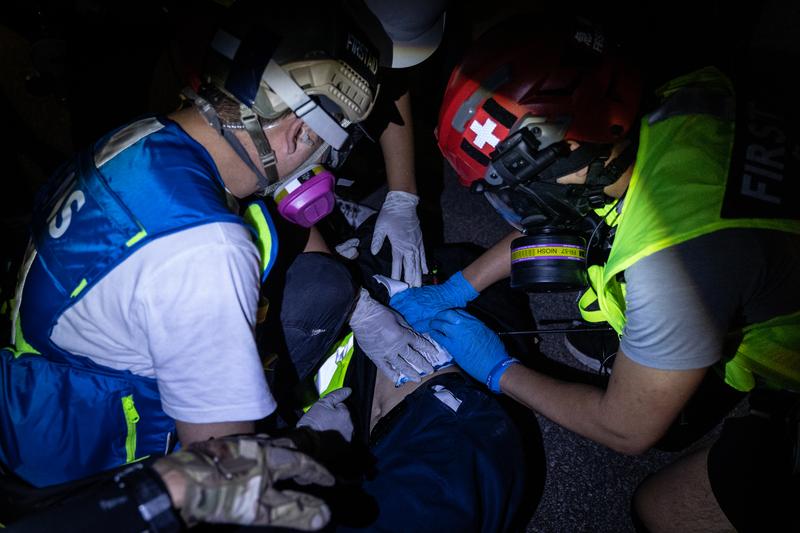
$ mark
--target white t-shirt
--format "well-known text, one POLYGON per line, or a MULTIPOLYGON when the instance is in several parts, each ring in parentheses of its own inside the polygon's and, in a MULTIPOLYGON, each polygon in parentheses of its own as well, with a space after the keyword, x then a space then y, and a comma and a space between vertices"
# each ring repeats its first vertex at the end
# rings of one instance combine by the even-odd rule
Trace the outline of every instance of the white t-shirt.
POLYGON ((53 342, 69 352, 88 357, 101 365, 156 379, 165 413, 177 420, 192 423, 204 423, 257 420, 273 412, 276 406, 265 380, 254 338, 254 326, 260 286, 259 255, 247 229, 235 223, 210 223, 165 236, 145 245, 110 272, 60 317, 51 334, 53 342))

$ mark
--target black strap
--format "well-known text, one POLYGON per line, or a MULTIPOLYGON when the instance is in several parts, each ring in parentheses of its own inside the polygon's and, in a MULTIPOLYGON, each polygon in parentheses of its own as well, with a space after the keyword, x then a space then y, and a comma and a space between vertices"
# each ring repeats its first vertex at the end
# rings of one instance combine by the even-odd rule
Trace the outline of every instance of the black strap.
POLYGON ((166 487, 158 474, 150 468, 139 463, 134 465, 118 474, 114 477, 114 481, 120 489, 128 491, 133 497, 137 504, 137 509, 140 516, 149 526, 148 530, 153 533, 168 533, 182 530, 182 523, 174 509, 166 487))
MULTIPOLYGON (((263 172, 256 172, 259 182, 259 189, 264 190, 278 180, 275 154, 270 145, 258 116, 245 106, 241 104, 240 109, 242 122, 257 150, 261 164, 263 168, 263 172)), ((248 156, 246 162, 253 166, 248 156)))
POLYGON ((586 185, 591 187, 598 186, 604 187, 618 180, 621 175, 626 171, 633 162, 636 154, 637 144, 632 142, 615 158, 606 164, 604 160, 595 160, 589 166, 587 177, 586 185))
MULTIPOLYGON (((262 130, 258 133, 254 132, 251 123, 244 122, 245 128, 256 146, 264 168, 264 172, 255 165, 244 147, 232 131, 224 127, 212 105, 206 100, 189 88, 185 88, 182 93, 195 104, 195 106, 210 126, 222 136, 240 158, 257 177, 260 190, 265 190, 270 185, 278 180, 274 154, 262 130), (266 150, 272 156, 262 155, 262 150, 266 150), (269 176, 264 175, 265 170, 269 176)), ((260 122, 255 118, 256 127, 260 129, 260 122)))
MULTIPOLYGON (((73 494, 64 500, 26 515, 12 523, 10 530, 26 533, 38 533, 44 531, 57 531, 67 533, 82 533, 86 531, 112 531, 116 533, 139 533, 144 531, 160 533, 182 531, 184 526, 173 508, 165 487, 156 473, 142 463, 137 463, 126 468, 112 478, 108 478, 101 483, 72 489, 73 494)), ((99 476, 109 476, 105 472, 99 476)))

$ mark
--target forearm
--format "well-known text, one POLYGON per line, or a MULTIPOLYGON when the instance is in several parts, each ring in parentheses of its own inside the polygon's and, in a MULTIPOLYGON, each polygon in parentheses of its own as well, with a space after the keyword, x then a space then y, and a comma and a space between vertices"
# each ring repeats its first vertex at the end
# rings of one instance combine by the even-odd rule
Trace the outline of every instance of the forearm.
POLYGON ((385 163, 388 187, 390 191, 402 191, 417 194, 415 178, 414 162, 413 127, 409 94, 405 93, 395 103, 403 121, 402 125, 390 122, 380 137, 380 144, 383 154, 385 163))
POLYGON ((511 241, 523 235, 520 232, 514 231, 498 242, 462 271, 465 278, 472 286, 476 291, 480 292, 492 284, 509 276, 511 267, 510 250, 511 241))
POLYGON ((512 366, 501 377, 500 386, 503 393, 561 426, 585 437, 623 453, 634 454, 642 453, 649 447, 649 443, 643 443, 637 435, 626 434, 624 429, 616 427, 608 417, 608 410, 604 409, 605 392, 601 389, 590 385, 560 381, 518 364, 512 366))
POLYGON ((178 437, 183 448, 194 442, 199 442, 214 438, 218 438, 230 435, 245 434, 253 433, 255 429, 254 421, 207 423, 189 423, 181 421, 176 421, 176 426, 178 437))

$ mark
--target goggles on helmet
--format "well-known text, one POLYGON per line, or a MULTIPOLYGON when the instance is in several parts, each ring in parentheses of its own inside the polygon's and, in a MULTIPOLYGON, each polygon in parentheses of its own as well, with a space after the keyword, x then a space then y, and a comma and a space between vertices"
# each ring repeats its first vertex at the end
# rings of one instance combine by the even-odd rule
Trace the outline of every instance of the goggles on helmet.
POLYGON ((256 14, 258 5, 243 8, 214 36, 206 67, 205 82, 239 103, 240 121, 221 123, 213 105, 201 98, 194 98, 195 104, 207 120, 226 140, 257 176, 259 194, 269 194, 286 181, 278 175, 275 154, 264 131, 269 121, 276 121, 291 111, 322 139, 325 146, 324 153, 314 153, 315 163, 330 161, 340 165, 352 147, 351 132, 353 125, 365 119, 371 111, 378 92, 377 73, 378 55, 344 12, 320 1, 301 16, 290 6, 260 5, 269 12, 256 14), (257 151, 262 166, 253 165, 245 149, 229 129, 246 129, 257 151))
POLYGON ((349 20, 340 15, 324 23, 315 24, 298 21, 286 28, 284 35, 277 35, 271 27, 255 26, 236 33, 227 29, 219 29, 212 42, 208 71, 211 82, 263 119, 275 120, 290 110, 305 122, 334 149, 339 150, 348 142, 348 126, 364 120, 372 110, 378 91, 377 74, 378 60, 377 53, 349 20))

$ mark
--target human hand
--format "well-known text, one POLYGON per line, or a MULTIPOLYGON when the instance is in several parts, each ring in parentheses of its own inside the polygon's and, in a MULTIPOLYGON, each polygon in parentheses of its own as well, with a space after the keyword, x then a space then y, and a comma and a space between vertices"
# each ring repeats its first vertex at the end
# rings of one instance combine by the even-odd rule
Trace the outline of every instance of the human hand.
POLYGON ((484 383, 494 392, 501 392, 499 386, 500 378, 510 365, 520 362, 509 356, 498 336, 483 323, 465 311, 451 309, 439 313, 430 323, 430 336, 446 349, 463 369, 474 378, 484 383))
POLYGON ((365 353, 376 365, 380 370, 396 384, 400 383, 402 378, 416 382, 420 381, 420 375, 432 374, 433 368, 430 361, 438 352, 434 345, 412 329, 399 313, 373 300, 366 290, 362 288, 358 302, 350 320, 350 326, 354 333, 356 340, 365 353))
POLYGON ((344 387, 333 391, 316 401, 297 423, 297 427, 305 426, 318 431, 334 430, 341 434, 347 442, 351 441, 354 428, 349 411, 343 402, 351 394, 352 389, 344 387))
POLYGON ((275 482, 290 479, 301 485, 314 484, 331 487, 335 480, 328 470, 308 456, 296 450, 296 446, 288 438, 272 439, 265 435, 250 436, 233 436, 192 443, 187 448, 159 459, 152 465, 167 485, 175 507, 179 508, 183 520, 190 526, 202 521, 214 523, 233 523, 245 525, 265 525, 298 529, 308 531, 321 529, 329 522, 331 514, 327 504, 318 498, 295 490, 276 490, 275 482))
POLYGON ((440 312, 449 309, 465 307, 468 302, 476 298, 479 294, 465 278, 461 272, 457 272, 441 285, 428 285, 417 288, 410 288, 394 295, 390 300, 390 305, 402 314, 408 323, 417 331, 421 333, 426 333, 430 331, 430 320, 440 312))
POLYGON ((379 252, 386 238, 390 241, 392 253, 392 268, 391 277, 395 279, 403 279, 412 287, 421 286, 422 273, 428 274, 425 253, 420 225, 416 212, 416 207, 419 201, 418 196, 404 191, 388 191, 376 221, 371 246, 371 252, 374 256, 379 252))

